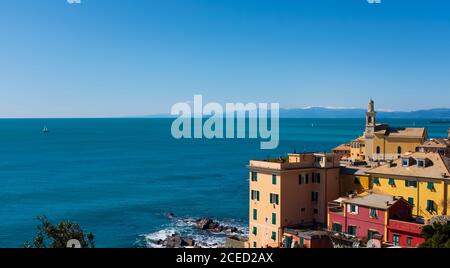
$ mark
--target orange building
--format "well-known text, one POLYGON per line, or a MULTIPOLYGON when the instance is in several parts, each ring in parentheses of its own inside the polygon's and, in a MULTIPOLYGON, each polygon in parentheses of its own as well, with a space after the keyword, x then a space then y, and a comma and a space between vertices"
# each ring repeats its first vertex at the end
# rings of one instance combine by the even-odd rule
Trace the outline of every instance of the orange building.
POLYGON ((249 241, 250 247, 258 248, 263 247, 279 247, 282 241, 283 232, 285 227, 297 225, 319 225, 326 226, 327 218, 327 203, 339 197, 339 158, 335 154, 306 153, 302 154, 290 154, 285 158, 262 161, 250 160, 250 186, 249 241))

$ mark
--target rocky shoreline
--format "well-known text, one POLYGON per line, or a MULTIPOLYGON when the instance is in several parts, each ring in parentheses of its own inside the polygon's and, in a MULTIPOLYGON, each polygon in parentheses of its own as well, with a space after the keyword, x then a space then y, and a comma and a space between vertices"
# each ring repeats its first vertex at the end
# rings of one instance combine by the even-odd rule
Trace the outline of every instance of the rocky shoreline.
MULTIPOLYGON (((180 220, 192 227, 204 232, 208 232, 212 234, 223 234, 229 237, 235 237, 244 233, 234 226, 220 224, 220 223, 210 218, 202 218, 192 219, 188 218, 180 219, 172 213, 168 213, 166 217, 170 220, 180 220)), ((201 244, 189 237, 184 237, 177 233, 169 235, 164 239, 160 239, 155 243, 158 245, 165 248, 182 248, 189 247, 200 248, 201 244)))

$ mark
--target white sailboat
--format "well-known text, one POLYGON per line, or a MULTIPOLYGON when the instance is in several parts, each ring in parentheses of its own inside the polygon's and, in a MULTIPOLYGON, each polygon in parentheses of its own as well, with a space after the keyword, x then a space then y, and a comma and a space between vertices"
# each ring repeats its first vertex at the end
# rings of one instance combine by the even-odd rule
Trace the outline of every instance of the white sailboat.
POLYGON ((46 127, 48 126, 44 126, 42 130, 42 132, 46 133, 50 132, 48 128, 46 127))

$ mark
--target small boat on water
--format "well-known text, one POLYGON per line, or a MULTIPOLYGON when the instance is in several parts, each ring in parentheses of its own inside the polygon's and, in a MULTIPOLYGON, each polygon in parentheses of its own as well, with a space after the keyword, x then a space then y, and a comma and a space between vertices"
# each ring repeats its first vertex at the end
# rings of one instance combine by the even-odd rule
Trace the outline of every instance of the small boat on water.
POLYGON ((46 127, 48 126, 44 126, 44 129, 43 127, 42 132, 46 133, 50 132, 48 128, 46 127))

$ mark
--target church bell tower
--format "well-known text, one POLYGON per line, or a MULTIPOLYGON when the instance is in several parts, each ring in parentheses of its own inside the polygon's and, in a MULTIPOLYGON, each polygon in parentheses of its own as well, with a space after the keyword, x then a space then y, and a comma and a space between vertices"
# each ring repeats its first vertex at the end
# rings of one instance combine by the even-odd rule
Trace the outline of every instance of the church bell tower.
POLYGON ((373 138, 376 124, 376 113, 374 107, 374 101, 371 99, 368 104, 368 109, 366 113, 366 123, 365 134, 365 138, 373 138))

